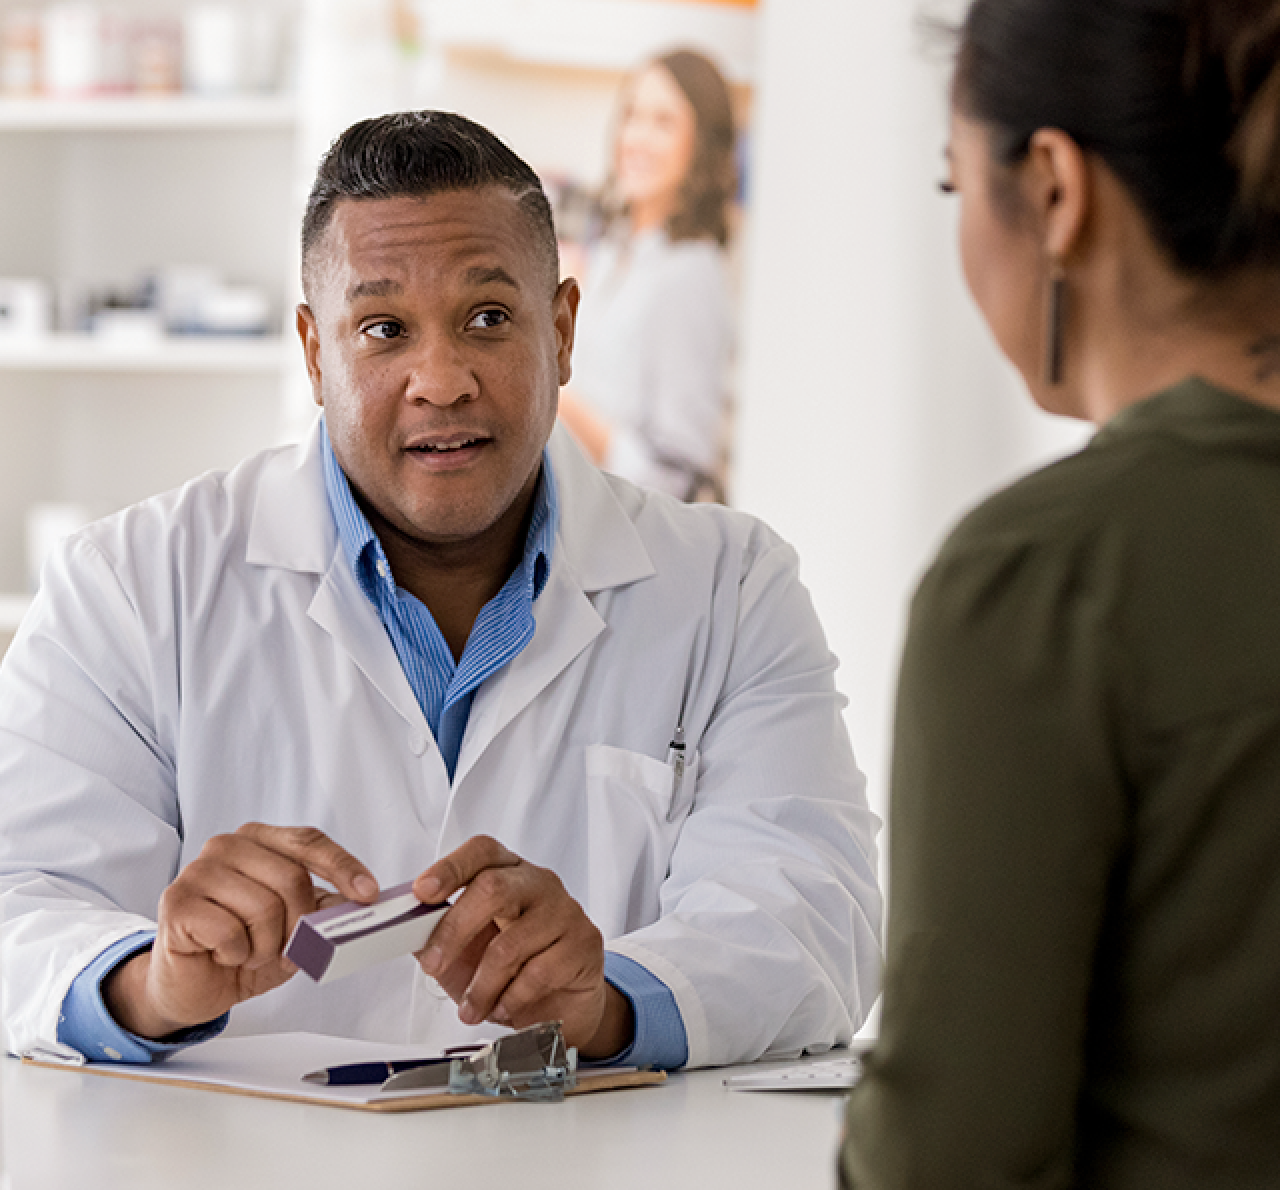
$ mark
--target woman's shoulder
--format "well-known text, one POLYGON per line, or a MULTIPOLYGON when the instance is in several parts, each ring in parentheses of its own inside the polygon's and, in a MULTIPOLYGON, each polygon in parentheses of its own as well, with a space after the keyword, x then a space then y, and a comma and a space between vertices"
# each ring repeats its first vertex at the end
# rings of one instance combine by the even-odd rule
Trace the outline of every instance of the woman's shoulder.
POLYGON ((1125 545, 1151 544, 1168 537, 1172 522, 1215 517, 1219 511, 1198 502, 1190 491, 1206 462, 1171 439, 1155 436, 1097 441, 1018 480, 983 501, 961 519, 945 541, 935 564, 944 566, 983 559, 986 566, 1016 554, 1026 562, 1072 554, 1124 551, 1125 545))
POLYGON ((984 501, 956 527, 918 588, 912 622, 931 646, 981 624, 1026 640, 1035 635, 1049 651, 1073 643, 1107 658, 1107 672, 1122 676, 1128 692, 1141 699, 1139 721, 1157 731, 1267 702, 1280 697, 1280 637, 1275 630, 1275 595, 1280 579, 1280 429, 1247 407, 1196 408, 1176 393, 1174 401, 1142 408, 1119 424, 1113 423, 1081 452, 1034 473, 984 501))
POLYGON ((1220 526, 1224 516, 1247 519, 1250 509, 1271 510, 1280 500, 1280 417, 1192 380, 1134 405, 1116 417, 1083 450, 1036 471, 987 499, 960 522, 948 544, 959 550, 1015 541, 1065 542, 1102 533, 1130 532, 1152 541, 1185 532, 1193 525, 1220 526), (1254 499, 1241 498, 1246 489, 1254 499))

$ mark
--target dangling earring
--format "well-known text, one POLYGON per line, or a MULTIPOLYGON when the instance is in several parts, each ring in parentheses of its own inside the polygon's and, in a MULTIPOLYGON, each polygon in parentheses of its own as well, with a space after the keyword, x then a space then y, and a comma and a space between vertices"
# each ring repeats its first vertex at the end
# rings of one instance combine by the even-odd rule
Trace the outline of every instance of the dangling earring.
POLYGON ((1061 261, 1056 259, 1050 262, 1046 308, 1045 354, 1044 363, 1044 379, 1049 386, 1057 387, 1063 383, 1066 303, 1066 282, 1065 269, 1061 261))

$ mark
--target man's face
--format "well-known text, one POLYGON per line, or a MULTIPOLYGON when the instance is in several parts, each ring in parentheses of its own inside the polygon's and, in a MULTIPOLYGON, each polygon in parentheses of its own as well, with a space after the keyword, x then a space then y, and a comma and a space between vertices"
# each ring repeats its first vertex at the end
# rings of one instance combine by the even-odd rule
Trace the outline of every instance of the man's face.
POLYGON ((411 198, 340 201, 309 265, 309 304, 299 307, 298 321, 316 400, 323 406, 335 455, 360 498, 383 520, 412 541, 435 545, 478 541, 529 494, 556 415, 559 386, 568 383, 578 292, 572 280, 557 287, 529 220, 510 191, 494 187, 411 198))

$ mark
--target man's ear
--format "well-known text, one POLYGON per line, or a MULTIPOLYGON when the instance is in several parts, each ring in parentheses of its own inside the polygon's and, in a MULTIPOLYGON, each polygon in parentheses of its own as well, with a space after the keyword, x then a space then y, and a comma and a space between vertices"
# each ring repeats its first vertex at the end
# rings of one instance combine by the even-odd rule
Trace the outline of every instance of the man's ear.
POLYGON ((1093 203, 1091 166, 1088 157, 1072 137, 1058 129, 1039 129, 1032 137, 1023 173, 1025 193, 1033 205, 1041 224, 1046 259, 1061 261, 1069 259, 1084 235, 1093 203))
POLYGON ((314 314, 306 303, 300 303, 296 309, 296 326, 303 348, 306 367, 312 386, 314 402, 323 408, 322 375, 320 359, 320 339, 314 314))
POLYGON ((576 321, 581 294, 577 280, 571 277, 564 280, 559 286, 553 299, 553 321, 557 338, 557 352, 561 387, 567 385, 571 378, 571 360, 576 331, 576 321))

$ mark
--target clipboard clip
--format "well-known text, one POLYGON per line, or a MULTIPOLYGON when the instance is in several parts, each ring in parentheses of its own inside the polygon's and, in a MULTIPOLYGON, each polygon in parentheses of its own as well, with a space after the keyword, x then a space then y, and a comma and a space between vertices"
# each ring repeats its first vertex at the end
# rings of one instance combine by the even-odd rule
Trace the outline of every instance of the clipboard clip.
POLYGON ((451 1058, 446 1069, 443 1063, 396 1074, 383 1084, 382 1091, 401 1091, 445 1087, 453 1094, 511 1098, 543 1102, 561 1102, 566 1091, 576 1086, 577 1049, 565 1046, 561 1021, 548 1021, 514 1032, 480 1046, 473 1053, 451 1058))

